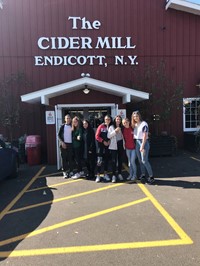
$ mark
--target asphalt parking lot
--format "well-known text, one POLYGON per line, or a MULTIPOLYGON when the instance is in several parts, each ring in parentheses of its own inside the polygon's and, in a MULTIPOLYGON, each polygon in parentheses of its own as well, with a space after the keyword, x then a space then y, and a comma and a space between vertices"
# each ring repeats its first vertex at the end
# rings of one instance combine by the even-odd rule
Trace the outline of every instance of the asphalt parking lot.
MULTIPOLYGON (((106 183, 98 183, 83 179, 74 180, 70 179, 63 179, 61 173, 57 171, 55 166, 40 165, 31 167, 27 165, 21 165, 18 179, 8 180, 0 183, 0 264, 17 266, 28 265, 128 265, 170 265, 193 266, 200 265, 200 215, 199 208, 200 196, 199 192, 200 186, 200 156, 184 151, 179 151, 175 157, 156 157, 151 159, 156 181, 156 185, 146 185, 139 183, 123 182, 114 184, 110 182, 106 183)), ((124 177, 128 175, 126 166, 123 172, 124 177)))

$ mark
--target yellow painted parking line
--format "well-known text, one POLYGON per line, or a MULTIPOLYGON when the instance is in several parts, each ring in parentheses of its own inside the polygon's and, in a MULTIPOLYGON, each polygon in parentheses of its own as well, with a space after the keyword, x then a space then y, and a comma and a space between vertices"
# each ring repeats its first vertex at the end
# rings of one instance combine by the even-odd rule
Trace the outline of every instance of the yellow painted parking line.
MULTIPOLYGON (((173 229, 179 236, 184 242, 186 244, 192 244, 193 242, 192 240, 184 231, 176 222, 162 206, 155 198, 146 187, 144 184, 141 184, 137 183, 137 184, 143 192, 150 200, 155 207, 161 214, 163 216, 173 229)), ((128 172, 128 168, 125 164, 124 167, 128 172)))
POLYGON ((77 246, 67 247, 53 248, 39 249, 25 250, 21 250, 17 251, 17 250, 5 252, 0 252, 0 257, 22 257, 29 256, 50 255, 57 254, 78 253, 88 252, 109 251, 114 250, 133 249, 144 248, 161 247, 168 246, 185 245, 185 244, 182 240, 178 239, 170 240, 151 241, 137 242, 120 243, 110 244, 99 245, 77 246))
MULTIPOLYGON (((34 231, 26 234, 21 235, 1 241, 0 242, 0 246, 6 245, 18 241, 22 240, 26 238, 35 236, 63 227, 67 226, 87 220, 132 206, 143 202, 150 201, 159 212, 166 220, 181 239, 176 239, 148 241, 137 242, 121 243, 114 243, 98 245, 91 245, 66 247, 52 248, 47 248, 27 250, 19 250, 0 252, 0 257, 10 257, 48 255, 85 252, 106 251, 111 250, 134 249, 138 248, 161 247, 167 246, 186 245, 194 243, 192 240, 183 230, 170 215, 154 197, 150 192, 145 185, 137 183, 137 184, 146 196, 145 198, 124 204, 117 206, 104 210, 86 215, 43 228, 34 231)), ((124 185, 121 183, 106 187, 69 196, 61 199, 55 200, 56 201, 66 200, 67 199, 86 195, 114 187, 124 185)), ((41 204, 36 204, 41 206, 42 202, 41 204)), ((8 212, 11 213, 12 211, 8 212)))
POLYGON ((120 205, 110 208, 100 211, 96 212, 86 215, 69 220, 50 226, 40 229, 24 234, 11 238, 1 241, 0 242, 0 246, 6 245, 14 242, 22 240, 25 238, 33 237, 34 236, 44 233, 63 227, 77 223, 87 220, 103 215, 116 211, 135 205, 149 200, 148 198, 144 198, 142 199, 137 200, 124 204, 120 205))
POLYGON ((193 243, 193 241, 191 239, 183 230, 175 221, 169 214, 161 205, 154 197, 145 186, 146 185, 140 184, 138 184, 138 185, 145 195, 148 197, 155 207, 167 221, 178 235, 179 235, 180 238, 185 241, 189 244, 193 243))
POLYGON ((21 211, 23 211, 34 208, 46 205, 63 201, 70 199, 79 197, 88 195, 99 192, 110 189, 124 185, 123 183, 117 183, 119 184, 114 184, 104 187, 93 190, 88 191, 77 194, 72 195, 64 197, 64 198, 55 199, 50 201, 48 201, 36 204, 30 205, 20 208, 8 211, 6 214, 9 214, 21 211))
POLYGON ((33 184, 40 174, 44 171, 45 167, 45 166, 41 168, 38 172, 31 180, 22 190, 16 197, 12 200, 0 214, 0 220, 4 217, 15 204, 23 195, 29 187, 33 184))
POLYGON ((84 179, 78 179, 76 180, 71 180, 64 182, 51 185, 53 186, 48 186, 40 187, 32 189, 27 190, 26 193, 27 193, 40 190, 48 189, 52 189, 52 187, 56 187, 64 185, 69 184, 76 182, 82 181, 84 179))

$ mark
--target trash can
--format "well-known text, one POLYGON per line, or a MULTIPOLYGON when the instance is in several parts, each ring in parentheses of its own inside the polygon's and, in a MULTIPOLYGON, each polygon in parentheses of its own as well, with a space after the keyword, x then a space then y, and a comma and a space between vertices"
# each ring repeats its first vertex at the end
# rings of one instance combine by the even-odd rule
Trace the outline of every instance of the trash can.
POLYGON ((37 165, 41 163, 41 137, 38 135, 29 135, 31 136, 27 136, 25 146, 26 147, 27 161, 28 165, 37 165))

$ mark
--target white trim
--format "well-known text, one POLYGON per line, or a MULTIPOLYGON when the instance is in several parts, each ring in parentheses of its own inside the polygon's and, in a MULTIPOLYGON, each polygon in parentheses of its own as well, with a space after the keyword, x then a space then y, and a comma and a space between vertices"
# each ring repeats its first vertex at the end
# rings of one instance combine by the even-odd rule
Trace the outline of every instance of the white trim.
POLYGON ((126 102, 131 102, 131 95, 129 94, 127 94, 123 96, 123 101, 122 99, 123 104, 128 103, 126 102))
POLYGON ((200 5, 183 0, 168 0, 165 8, 167 10, 169 8, 175 9, 177 10, 186 12, 191 13, 196 15, 200 15, 200 5))
POLYGON ((58 96, 77 90, 83 89, 86 84, 90 89, 97 91, 99 91, 118 96, 122 97, 123 101, 123 103, 136 102, 149 99, 149 93, 144 92, 117 85, 110 83, 90 78, 91 77, 85 77, 78 79, 61 84, 51 87, 23 95, 21 97, 22 102, 34 103, 39 102, 42 104, 49 105, 49 99, 58 96))
POLYGON ((200 129, 198 128, 200 127, 190 128, 185 127, 186 122, 185 115, 185 109, 186 109, 184 105, 186 101, 189 102, 196 100, 200 100, 200 97, 194 97, 190 98, 183 98, 183 131, 186 132, 194 132, 200 129))
POLYGON ((61 159, 59 144, 58 135, 59 129, 62 123, 62 113, 61 109, 59 109, 56 105, 55 107, 55 112, 56 128, 56 147, 57 163, 57 168, 58 170, 61 169, 62 166, 61 159))
POLYGON ((4 3, 3 0, 0 0, 0 9, 4 9, 3 8, 4 3))
POLYGON ((72 108, 82 107, 80 108, 89 107, 111 107, 116 105, 113 103, 102 103, 98 104, 100 103, 96 104, 95 103, 93 104, 58 104, 57 107, 60 108, 69 108, 74 107, 72 108))
POLYGON ((46 96, 42 95, 41 98, 41 104, 48 105, 49 105, 49 100, 46 96))

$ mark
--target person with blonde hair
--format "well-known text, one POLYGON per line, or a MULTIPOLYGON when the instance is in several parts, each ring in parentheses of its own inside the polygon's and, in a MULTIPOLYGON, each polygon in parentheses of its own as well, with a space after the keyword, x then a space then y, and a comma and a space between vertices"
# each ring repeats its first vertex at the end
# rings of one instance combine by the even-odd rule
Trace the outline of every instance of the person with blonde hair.
POLYGON ((136 152, 137 156, 140 166, 141 171, 141 175, 140 179, 142 183, 148 182, 147 183, 152 185, 155 181, 153 175, 153 173, 152 168, 149 162, 149 151, 150 147, 148 139, 148 134, 149 130, 147 122, 143 121, 141 115, 139 111, 134 111, 132 114, 131 120, 131 124, 134 130, 134 138, 136 141, 136 152), (147 171, 148 175, 148 176, 146 180, 145 170, 147 171))

